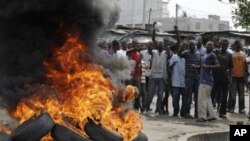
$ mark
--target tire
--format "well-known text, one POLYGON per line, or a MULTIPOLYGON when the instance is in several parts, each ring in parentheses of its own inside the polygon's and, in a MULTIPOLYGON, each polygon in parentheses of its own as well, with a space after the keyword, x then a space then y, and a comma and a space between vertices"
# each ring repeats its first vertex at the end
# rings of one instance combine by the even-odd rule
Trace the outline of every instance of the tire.
POLYGON ((95 141, 123 141, 123 137, 121 135, 113 133, 110 131, 109 131, 105 128, 99 125, 97 125, 91 120, 90 119, 86 125, 85 125, 84 129, 87 134, 90 138, 91 139, 95 141))
POLYGON ((53 120, 48 113, 43 113, 37 117, 33 117, 29 119, 19 126, 12 132, 11 137, 12 141, 40 141, 40 139, 50 132, 52 129, 54 125, 54 121, 53 120))
POLYGON ((146 135, 144 133, 141 132, 137 135, 138 136, 131 141, 148 141, 148 139, 146 135))
POLYGON ((0 141, 11 141, 11 138, 5 133, 0 131, 0 141))
POLYGON ((51 133, 52 136, 55 141, 92 141, 89 139, 85 138, 82 136, 78 134, 64 126, 56 124, 53 129, 51 133))

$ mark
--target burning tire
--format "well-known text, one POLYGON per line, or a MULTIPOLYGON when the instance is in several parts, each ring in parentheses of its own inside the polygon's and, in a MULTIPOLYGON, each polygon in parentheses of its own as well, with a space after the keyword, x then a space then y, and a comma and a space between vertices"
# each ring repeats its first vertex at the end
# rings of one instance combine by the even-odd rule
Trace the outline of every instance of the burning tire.
POLYGON ((148 139, 146 135, 144 133, 141 132, 137 135, 138 136, 131 141, 148 141, 148 139))
POLYGON ((10 137, 5 133, 0 131, 0 141, 11 141, 10 137))
POLYGON ((55 139, 57 141, 92 141, 88 139, 87 139, 80 135, 69 129, 64 126, 56 124, 53 129, 52 131, 52 135, 53 139, 55 139))
POLYGON ((90 138, 91 139, 95 141, 123 141, 123 137, 121 135, 113 133, 109 131, 105 128, 99 125, 96 125, 92 120, 88 120, 90 121, 85 125, 84 129, 87 134, 90 138))
POLYGON ((12 141, 37 141, 39 140, 51 131, 54 125, 53 119, 52 119, 48 113, 43 113, 37 117, 33 117, 29 119, 19 126, 12 132, 11 137, 12 141))

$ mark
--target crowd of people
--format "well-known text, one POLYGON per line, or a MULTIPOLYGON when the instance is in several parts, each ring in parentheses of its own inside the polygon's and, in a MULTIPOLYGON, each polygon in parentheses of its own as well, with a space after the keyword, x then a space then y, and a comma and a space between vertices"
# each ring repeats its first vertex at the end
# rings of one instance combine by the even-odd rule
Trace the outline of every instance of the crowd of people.
POLYGON ((107 57, 114 56, 127 57, 135 62, 135 65, 131 73, 131 80, 125 81, 126 85, 130 84, 138 88, 138 95, 134 102, 134 109, 144 113, 146 113, 155 109, 155 114, 170 114, 168 104, 170 94, 172 96, 173 116, 179 116, 190 119, 197 118, 196 122, 202 122, 215 120, 218 118, 227 119, 227 112, 233 113, 237 110, 237 113, 250 115, 250 109, 245 109, 245 90, 250 88, 250 48, 245 50, 244 50, 241 41, 235 41, 229 48, 229 41, 224 39, 218 42, 209 41, 204 44, 201 37, 195 39, 185 40, 176 44, 175 46, 170 47, 167 40, 161 41, 151 41, 145 44, 139 44, 139 42, 135 40, 129 44, 126 42, 113 41, 110 47, 105 41, 99 44, 103 52, 107 57), (151 104, 156 93, 157 99, 156 107, 152 109, 151 104), (236 109, 236 97, 238 93, 238 109, 236 109), (194 104, 194 113, 191 113, 191 105, 194 104), (215 112, 217 110, 218 114, 215 112))

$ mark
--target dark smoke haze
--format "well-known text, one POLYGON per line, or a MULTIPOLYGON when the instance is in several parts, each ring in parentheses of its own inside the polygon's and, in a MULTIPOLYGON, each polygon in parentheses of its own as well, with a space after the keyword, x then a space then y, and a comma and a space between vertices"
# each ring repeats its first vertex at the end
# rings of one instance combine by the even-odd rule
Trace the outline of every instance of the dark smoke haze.
POLYGON ((43 83, 45 76, 45 70, 42 64, 43 60, 51 55, 50 52, 51 48, 59 47, 65 42, 65 33, 70 33, 75 32, 80 33, 81 37, 87 45, 91 47, 95 44, 96 38, 103 29, 112 26, 119 18, 119 7, 116 5, 115 0, 0 0, 0 78, 0 95, 9 106, 14 106, 23 97, 29 95, 25 88, 27 85, 35 85, 43 83))

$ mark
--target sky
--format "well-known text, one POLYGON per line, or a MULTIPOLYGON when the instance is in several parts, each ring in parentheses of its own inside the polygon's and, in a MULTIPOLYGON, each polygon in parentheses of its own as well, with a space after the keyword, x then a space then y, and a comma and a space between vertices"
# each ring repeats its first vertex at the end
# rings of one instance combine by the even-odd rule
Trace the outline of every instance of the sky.
POLYGON ((169 1, 169 7, 170 17, 175 17, 175 6, 176 4, 180 5, 179 15, 183 14, 182 13, 182 11, 186 11, 188 16, 200 18, 207 18, 209 14, 210 15, 217 15, 221 17, 221 20, 225 20, 230 22, 230 26, 231 26, 233 30, 242 30, 241 28, 237 28, 233 27, 232 15, 232 11, 235 6, 236 5, 228 4, 228 0, 221 0, 225 3, 219 2, 219 0, 162 0, 165 1, 169 1))

